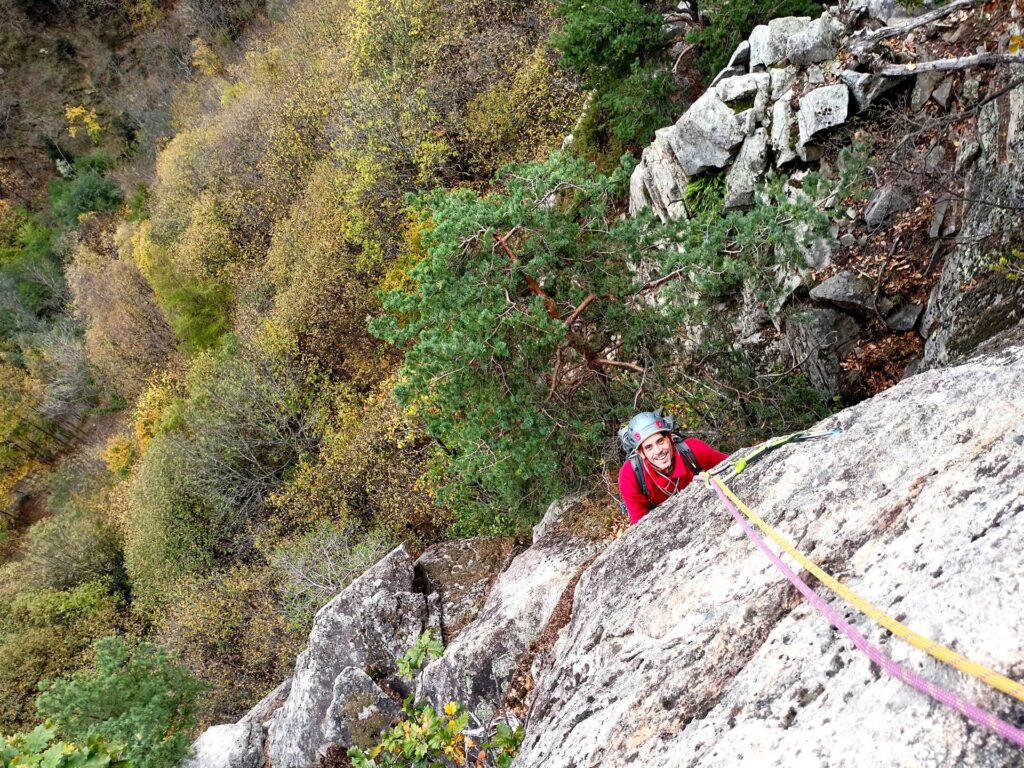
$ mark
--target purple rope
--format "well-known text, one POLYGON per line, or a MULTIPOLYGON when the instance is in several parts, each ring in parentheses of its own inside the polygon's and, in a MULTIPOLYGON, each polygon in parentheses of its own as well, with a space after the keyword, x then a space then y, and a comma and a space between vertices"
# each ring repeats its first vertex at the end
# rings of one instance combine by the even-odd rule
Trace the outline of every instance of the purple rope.
POLYGON ((716 478, 711 478, 716 492, 723 503, 746 534, 755 544, 803 595, 809 602, 876 664, 887 673, 1021 747, 1024 747, 1024 732, 984 710, 959 698, 953 693, 906 669, 869 642, 793 571, 780 558, 751 526, 721 489, 716 478))

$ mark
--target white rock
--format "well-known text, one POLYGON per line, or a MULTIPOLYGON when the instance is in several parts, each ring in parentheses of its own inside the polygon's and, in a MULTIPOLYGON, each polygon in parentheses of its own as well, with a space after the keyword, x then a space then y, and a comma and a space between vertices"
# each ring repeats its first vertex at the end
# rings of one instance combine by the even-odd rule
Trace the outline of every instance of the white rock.
POLYGON ((764 68, 772 66, 785 59, 787 55, 789 38, 806 29, 811 20, 810 17, 784 17, 771 20, 767 25, 761 25, 755 28, 749 39, 751 47, 750 60, 750 70, 755 71, 759 68, 764 68))
POLYGON ((767 135, 764 128, 757 128, 753 134, 746 139, 736 159, 726 174, 726 192, 724 202, 725 209, 748 206, 754 202, 754 192, 756 184, 763 175, 767 164, 767 135))
POLYGON ((817 88, 806 93, 800 98, 798 119, 799 129, 799 146, 805 145, 814 137, 822 132, 845 122, 848 115, 849 91, 845 85, 838 84, 817 88))
POLYGON ((692 177, 710 168, 722 168, 730 162, 734 151, 743 141, 748 134, 746 120, 741 120, 731 108, 722 101, 715 90, 708 90, 686 111, 676 123, 671 139, 671 144, 674 154, 687 177, 692 177))

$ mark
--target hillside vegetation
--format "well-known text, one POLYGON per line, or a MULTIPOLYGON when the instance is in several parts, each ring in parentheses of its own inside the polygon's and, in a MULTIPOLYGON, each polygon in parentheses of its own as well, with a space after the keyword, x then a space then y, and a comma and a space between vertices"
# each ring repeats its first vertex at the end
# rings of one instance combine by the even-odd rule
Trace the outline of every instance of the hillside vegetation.
MULTIPOLYGON (((670 406, 686 428, 725 448, 817 419, 830 404, 794 370, 765 369, 734 344, 718 303, 743 290, 766 308, 777 304, 777 271, 799 259, 802 240, 826 232, 831 218, 813 204, 820 195, 855 196, 864 158, 845 154, 832 181, 810 174, 800 195, 771 179, 750 211, 722 213, 722 179, 711 177, 686 191, 696 217, 673 224, 623 216, 637 151, 688 99, 672 63, 659 5, 639 2, 458 1, 306 0, 257 12, 241 2, 220 5, 213 33, 192 38, 164 118, 147 151, 125 149, 109 112, 69 102, 44 195, 25 172, 0 201, 0 489, 7 497, 0 529, 0 732, 32 729, 45 715, 55 719, 61 738, 123 740, 125 723, 137 722, 155 745, 136 764, 174 765, 188 739, 163 737, 237 715, 285 678, 316 608, 397 542, 416 550, 445 537, 525 530, 553 498, 584 485, 603 486, 616 462, 615 429, 636 407, 670 406), (185 696, 166 711, 141 713, 128 695, 118 711, 106 699, 136 667, 185 696), (83 709, 108 726, 81 725, 83 709)), ((123 30, 161 30, 183 7, 170 3, 118 5, 123 30)), ((52 2, 25 4, 44 27, 71 10, 52 2)), ((792 4, 736 16, 744 26, 799 7, 792 4)), ((712 30, 696 43, 710 57, 722 38, 712 30)), ((83 12, 94 27, 108 8, 83 12)))

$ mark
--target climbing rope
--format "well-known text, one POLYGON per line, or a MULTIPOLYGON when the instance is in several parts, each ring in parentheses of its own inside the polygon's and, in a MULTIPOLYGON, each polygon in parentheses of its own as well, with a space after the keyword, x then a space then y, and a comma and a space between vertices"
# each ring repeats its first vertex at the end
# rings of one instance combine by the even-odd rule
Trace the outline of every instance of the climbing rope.
POLYGON ((781 559, 753 529, 724 491, 721 481, 715 478, 709 478, 708 482, 712 485, 735 520, 754 543, 804 596, 808 601, 875 663, 888 674, 971 719, 1019 746, 1024 747, 1024 732, 1012 725, 968 702, 961 699, 951 692, 908 670, 868 641, 795 573, 781 559))
MULTIPOLYGON (((968 675, 980 680, 989 686, 1024 702, 1024 685, 967 658, 950 649, 915 632, 845 586, 794 547, 790 542, 762 519, 730 490, 718 477, 712 476, 705 479, 708 484, 715 483, 720 496, 724 494, 753 523, 767 536, 793 558, 801 566, 856 609, 913 646, 968 675)), ((751 455, 759 458, 773 448, 794 440, 782 438, 765 444, 768 448, 761 446, 748 456, 735 475, 751 463, 751 455)), ((823 436, 832 432, 817 433, 796 433, 809 440, 809 435, 823 436)))

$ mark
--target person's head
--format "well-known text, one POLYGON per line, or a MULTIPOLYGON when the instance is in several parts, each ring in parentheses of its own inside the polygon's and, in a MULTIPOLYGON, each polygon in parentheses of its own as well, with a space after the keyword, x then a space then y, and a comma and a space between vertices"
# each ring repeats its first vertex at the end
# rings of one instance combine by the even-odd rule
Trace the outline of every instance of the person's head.
POLYGON ((633 444, 637 446, 637 451, 650 462, 656 468, 661 471, 669 471, 673 466, 675 450, 671 434, 673 424, 670 417, 663 417, 660 411, 638 413, 631 419, 627 428, 630 434, 633 444))

